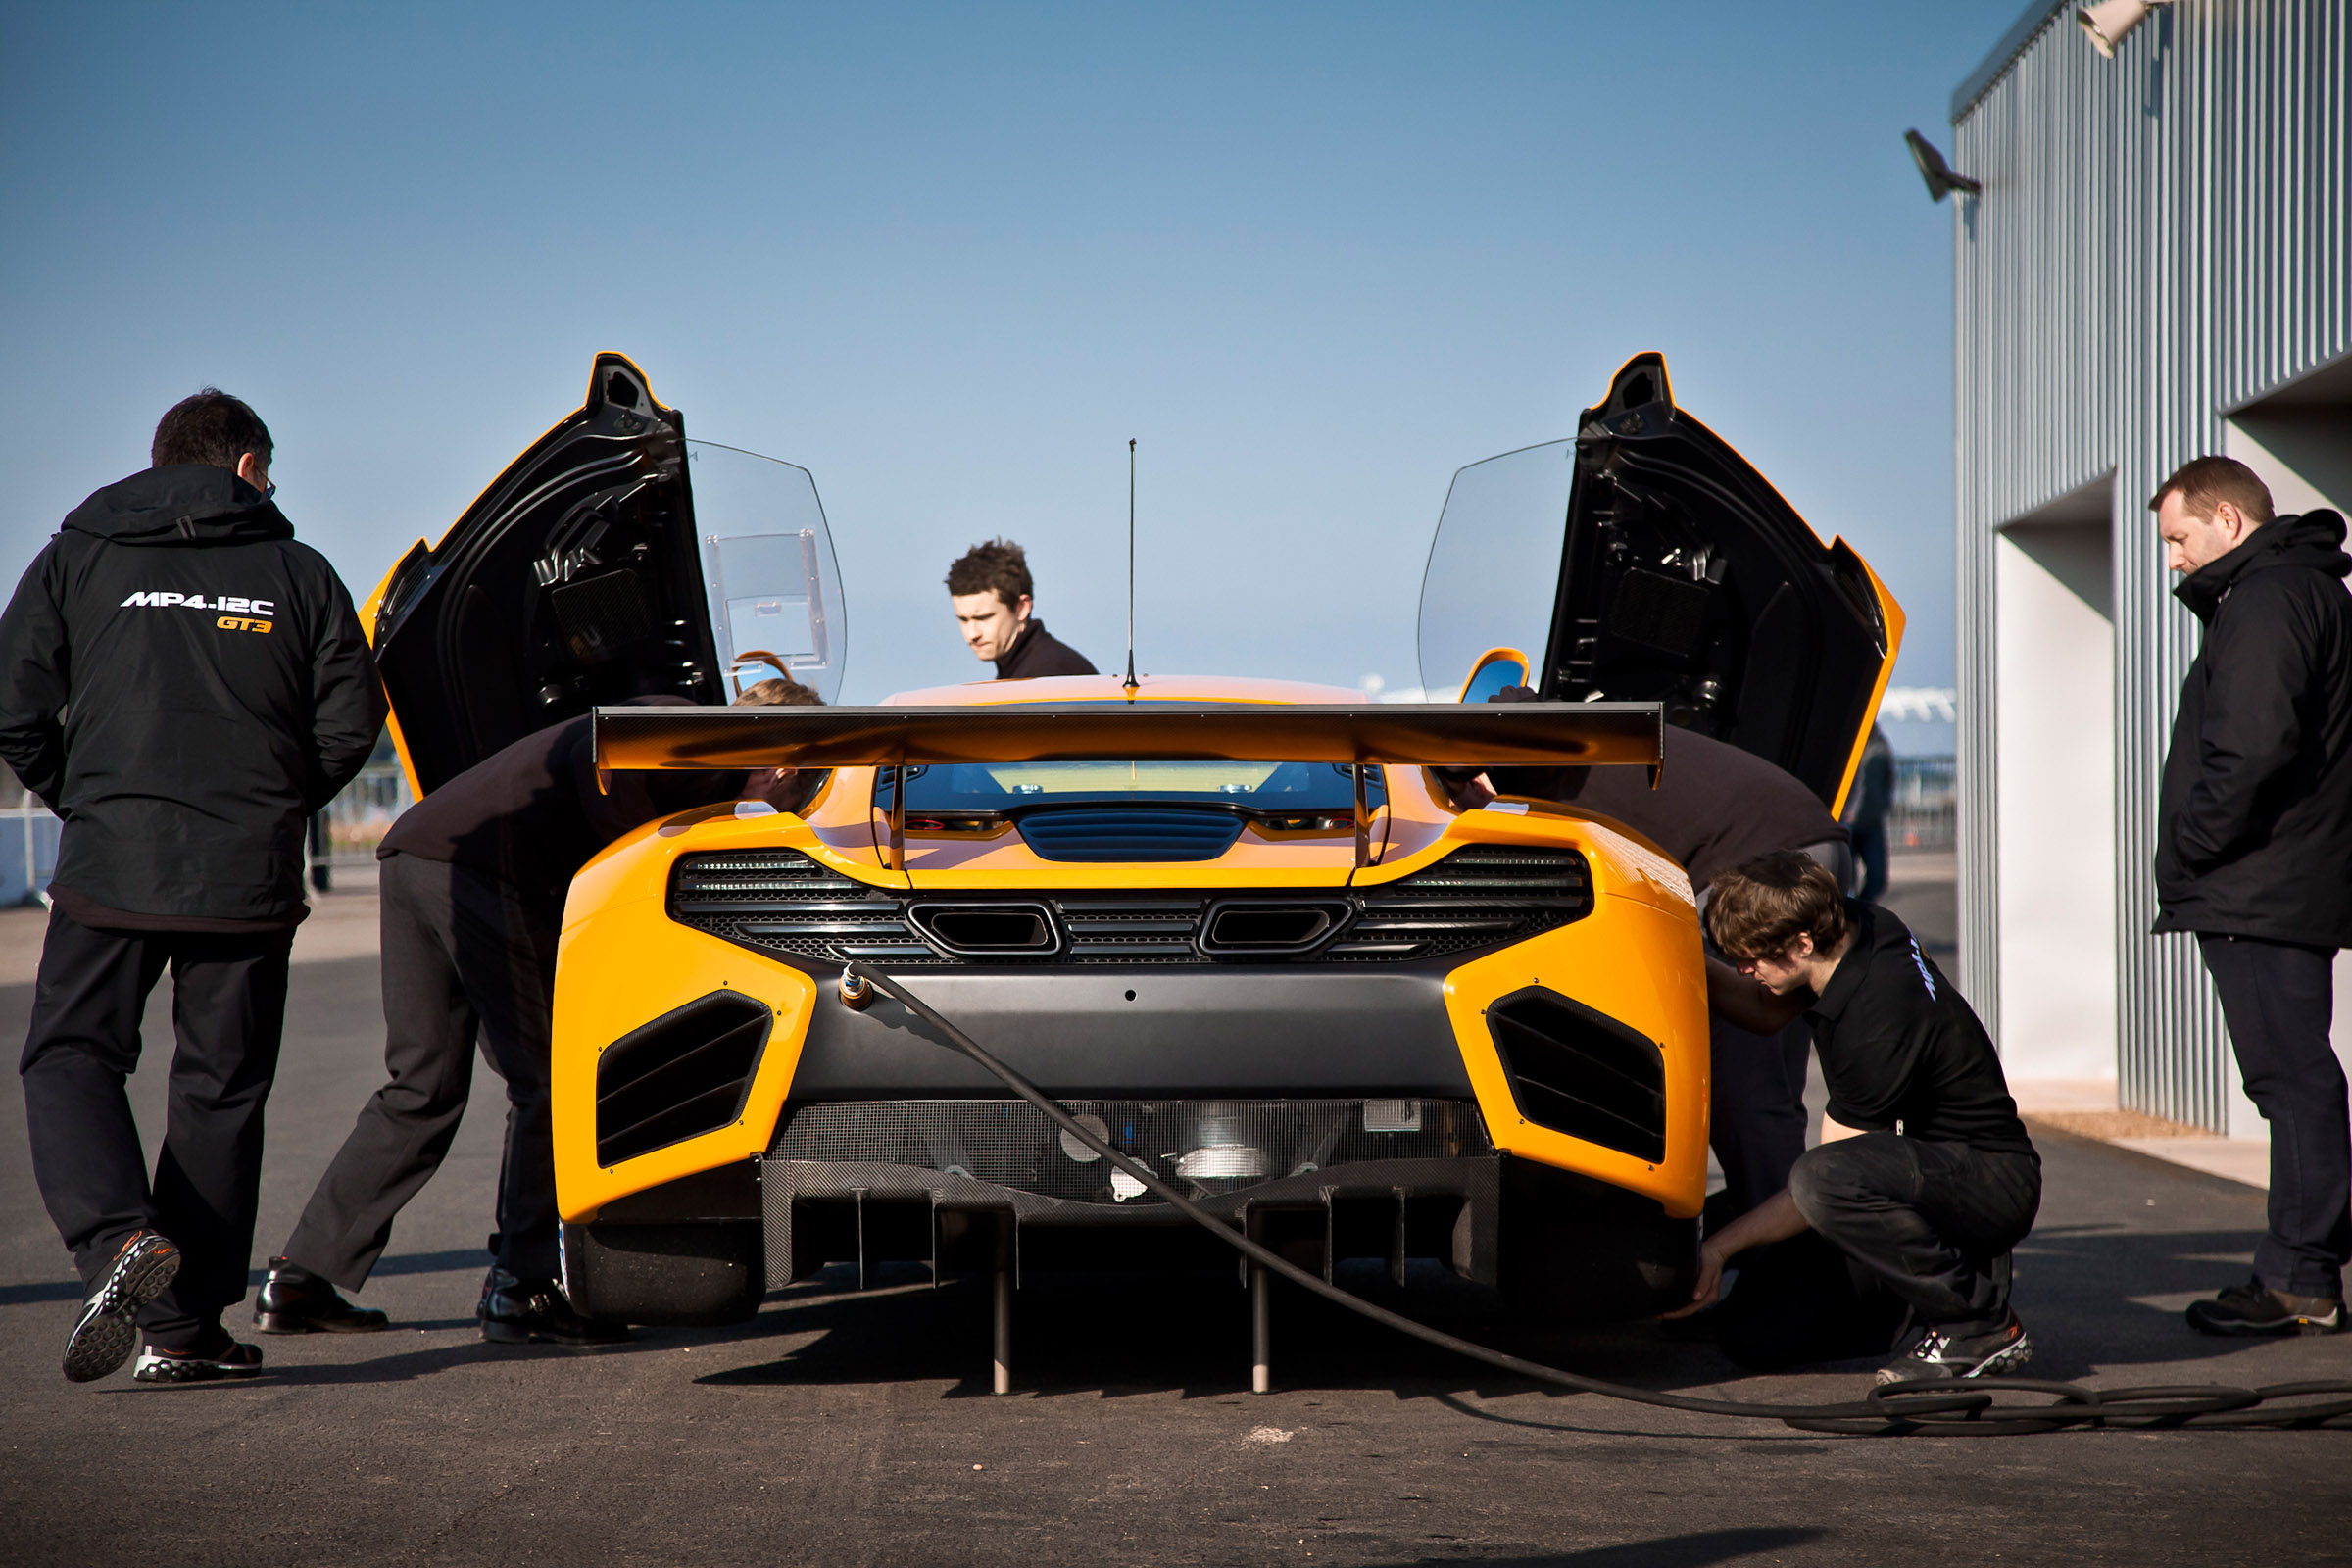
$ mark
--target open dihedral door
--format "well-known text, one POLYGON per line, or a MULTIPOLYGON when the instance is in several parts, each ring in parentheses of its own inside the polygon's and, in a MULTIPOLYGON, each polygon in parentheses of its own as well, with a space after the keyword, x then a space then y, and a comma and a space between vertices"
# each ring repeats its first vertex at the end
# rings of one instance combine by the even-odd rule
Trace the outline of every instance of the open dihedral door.
POLYGON ((1662 357, 1644 353, 1618 370, 1603 401, 1581 415, 1575 440, 1518 451, 1461 470, 1449 495, 1423 587, 1421 644, 1425 686, 1462 680, 1469 652, 1502 643, 1542 649, 1535 683, 1548 701, 1659 701, 1670 723, 1739 745, 1796 775, 1835 808, 1840 807, 1900 643, 1903 613, 1864 562, 1840 539, 1826 546, 1787 501, 1724 440, 1675 405, 1662 357))
POLYGON ((597 355, 586 401, 514 460, 430 550, 420 542, 396 565, 369 601, 371 637, 393 713, 394 733, 417 792, 425 793, 517 739, 596 707, 659 692, 705 703, 723 700, 696 541, 682 416, 655 402, 644 374, 621 355, 597 355))
POLYGON ((686 440, 682 415, 656 402, 644 373, 623 355, 597 355, 586 399, 494 479, 435 547, 417 542, 362 608, 392 707, 391 732, 419 796, 532 731, 630 699, 665 695, 700 704, 723 704, 748 680, 787 672, 830 701, 839 689, 848 637, 835 560, 822 510, 808 470, 737 449, 686 440))

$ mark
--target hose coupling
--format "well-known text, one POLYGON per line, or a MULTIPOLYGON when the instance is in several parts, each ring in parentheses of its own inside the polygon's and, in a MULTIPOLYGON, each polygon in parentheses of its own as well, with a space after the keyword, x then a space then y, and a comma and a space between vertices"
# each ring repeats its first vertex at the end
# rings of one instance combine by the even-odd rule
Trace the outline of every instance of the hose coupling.
POLYGON ((842 1004, 853 1010, 861 1010, 868 1006, 878 992, 868 979, 851 969, 845 967, 838 984, 838 996, 842 1004))

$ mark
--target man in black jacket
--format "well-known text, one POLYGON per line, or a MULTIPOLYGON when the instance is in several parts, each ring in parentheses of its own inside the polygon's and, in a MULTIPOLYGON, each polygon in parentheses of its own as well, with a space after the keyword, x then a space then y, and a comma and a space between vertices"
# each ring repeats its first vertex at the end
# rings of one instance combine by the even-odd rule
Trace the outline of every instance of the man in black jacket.
POLYGON ((0 621, 0 755, 65 824, 28 1036, 21 1064, 36 1183, 88 1290, 65 1356, 67 1377, 85 1382, 119 1368, 145 1332, 135 1376, 147 1382, 199 1381, 259 1371, 260 1353, 222 1329, 221 1310, 244 1297, 259 1185, 265 1106, 278 1058, 292 930, 308 911, 301 893, 304 826, 365 764, 384 716, 384 697, 347 591, 323 558, 299 542, 270 496, 270 435, 245 404, 210 388, 172 408, 156 429, 150 468, 92 494, 33 561, 0 621), (172 973, 175 1037, 167 1128, 151 1185, 123 1084, 137 1062, 144 1001, 168 964, 172 973))
POLYGON ((2352 1137, 2348 1137, 2346 1080, 2330 1045, 2332 955, 2352 942, 2352 601, 2343 518, 2328 510, 2274 518, 2270 492, 2250 469, 2228 458, 2202 457, 2180 467, 2151 500, 2172 569, 2184 574, 2175 592, 2205 626, 2202 646, 2185 679, 2162 777, 2154 872, 2160 899, 2156 932, 2194 932, 2219 995, 2247 1094, 2273 1130, 2268 1234, 2256 1250, 2254 1279, 2187 1308, 2188 1323, 2205 1333, 2246 1335, 2342 1330, 2341 1270, 2352 1250, 2352 1137))
POLYGON ((973 547, 952 565, 947 578, 952 604, 964 639, 979 660, 994 662, 999 680, 1100 673, 1082 655, 1049 635, 1042 620, 1033 619, 1033 582, 1021 546, 1001 537, 973 547))
MULTIPOLYGON (((401 815, 379 846, 387 1083, 372 1097, 319 1183, 256 1299, 256 1324, 267 1333, 364 1332, 387 1327, 386 1313, 348 1303, 334 1288, 360 1289, 385 1250, 396 1215, 441 1165, 468 1103, 475 1040, 505 1082, 509 1107, 490 1271, 477 1311, 485 1341, 589 1347, 627 1339, 625 1327, 580 1316, 562 1292, 550 1101, 551 1018, 558 934, 571 878, 609 844, 656 816, 735 799, 748 782, 743 771, 621 771, 598 780, 590 715, 541 728, 441 785, 401 815)), ((747 689, 736 706, 813 706, 816 695, 792 680, 766 680, 747 689)), ((760 808, 800 793, 797 780, 763 769, 760 808)), ((644 703, 686 706, 681 698, 648 698, 644 703)))

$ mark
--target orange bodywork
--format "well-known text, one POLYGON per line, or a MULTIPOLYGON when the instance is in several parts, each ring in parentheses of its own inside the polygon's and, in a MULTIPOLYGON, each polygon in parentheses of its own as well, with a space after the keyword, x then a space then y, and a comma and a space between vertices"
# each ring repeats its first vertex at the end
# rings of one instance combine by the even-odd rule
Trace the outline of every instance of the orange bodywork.
MULTIPOLYGON (((889 866, 887 825, 874 805, 875 768, 840 767, 801 815, 690 813, 643 828, 607 849, 572 883, 562 939, 554 1022, 553 1106, 558 1185, 564 1218, 584 1222, 618 1198, 764 1152, 787 1100, 813 1007, 839 1005, 831 990, 802 970, 668 919, 665 905, 672 863, 687 852, 791 848, 847 877, 880 888, 936 892, 1369 887, 1408 876, 1467 843, 1577 848, 1590 865, 1594 906, 1584 918, 1513 945, 1467 956, 1444 985, 1457 1049, 1495 1148, 1649 1197, 1678 1219, 1696 1215, 1705 1192, 1709 1048, 1699 932, 1689 882, 1680 868, 1642 841, 1563 806, 1510 801, 1455 811, 1422 768, 1386 767, 1387 801, 1369 826, 1369 864, 1358 868, 1353 832, 1268 832, 1253 823, 1216 859, 1145 865, 1078 863, 1039 858, 1015 831, 931 833, 907 824, 904 872, 889 866), (1664 1157, 1655 1164, 1527 1122, 1519 1113, 1483 1015, 1490 1003, 1532 984, 1546 986, 1619 1021, 1661 1047, 1668 1111, 1664 1157), (606 1166, 596 1158, 596 1070, 599 1054, 615 1040, 698 997, 722 989, 760 1000, 775 1013, 769 1041, 735 1124, 606 1166)), ((1133 698, 1111 677, 1071 677, 941 688, 892 699, 906 705, 1132 701, 1324 704, 1361 701, 1357 693, 1265 680, 1147 678, 1133 698)))

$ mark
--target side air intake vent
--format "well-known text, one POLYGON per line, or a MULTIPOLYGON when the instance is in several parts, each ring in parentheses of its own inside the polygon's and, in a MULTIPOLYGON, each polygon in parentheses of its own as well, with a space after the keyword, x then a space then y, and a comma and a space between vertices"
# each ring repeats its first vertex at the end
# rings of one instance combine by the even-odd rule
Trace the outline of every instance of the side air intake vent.
POLYGON ((1087 807, 1063 810, 1033 810, 1022 813, 1017 824, 1024 842, 1043 859, 1069 862, 1165 862, 1214 859, 1235 843, 1245 823, 1241 816, 1228 812, 1181 808, 1120 808, 1087 807))
POLYGON ((1547 988, 1532 987, 1510 994, 1488 1008, 1489 1024, 1521 1114, 1539 1125, 1653 1162, 1665 1156, 1665 1103, 1663 1060, 1659 1047, 1626 1026, 1547 988))
POLYGON ((737 993, 720 991, 708 994, 623 1036, 602 1053, 597 1071, 597 1155, 605 1167, 724 1126, 738 1118, 773 1020, 765 1004, 737 993))

